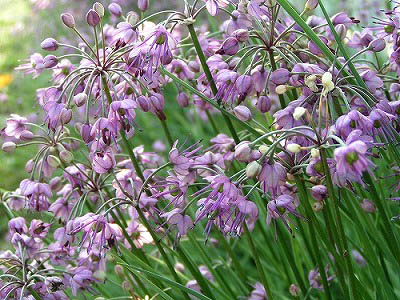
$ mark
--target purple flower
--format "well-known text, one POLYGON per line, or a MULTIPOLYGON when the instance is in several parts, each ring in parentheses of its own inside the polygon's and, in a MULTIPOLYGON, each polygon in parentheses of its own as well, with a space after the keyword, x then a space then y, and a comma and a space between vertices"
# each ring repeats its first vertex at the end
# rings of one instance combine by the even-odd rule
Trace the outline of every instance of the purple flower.
POLYGON ((110 150, 102 151, 98 151, 91 155, 92 161, 92 166, 94 171, 100 174, 104 174, 110 172, 114 167, 116 163, 115 160, 113 152, 109 149, 110 150))
MULTIPOLYGON (((321 275, 317 268, 316 268, 314 269, 313 269, 309 272, 308 277, 310 284, 311 287, 315 289, 323 290, 323 287, 321 275)), ((327 277, 328 282, 334 279, 335 277, 334 275, 327 277)), ((327 276, 328 274, 329 266, 327 266, 324 271, 326 274, 327 276)))
POLYGON ((30 60, 29 62, 21 65, 14 69, 17 70, 24 71, 25 75, 29 74, 33 74, 33 78, 34 78, 38 77, 45 68, 44 64, 44 60, 42 55, 38 53, 35 53, 31 55, 30 60))
POLYGON ((288 224, 288 213, 292 214, 297 217, 304 218, 304 217, 297 213, 296 208, 295 199, 291 196, 287 194, 283 194, 277 198, 272 200, 268 202, 267 207, 267 217, 266 221, 268 225, 270 224, 273 219, 281 219, 289 231, 292 232, 288 224))
POLYGON ((206 3, 206 7, 211 16, 216 16, 218 13, 219 7, 225 7, 227 6, 229 2, 226 0, 202 0, 206 3))
POLYGON ((367 144, 360 140, 358 140, 346 145, 335 149, 334 154, 335 159, 337 163, 337 171, 338 175, 351 181, 355 181, 363 184, 361 177, 363 172, 368 170, 375 165, 368 159, 367 154, 368 148, 367 144))
POLYGON ((270 192, 273 195, 280 195, 280 186, 286 179, 286 175, 287 173, 284 167, 279 163, 266 161, 263 165, 261 172, 258 177, 258 179, 261 183, 261 189, 263 189, 264 193, 270 192))
POLYGON ((53 196, 49 185, 47 184, 29 180, 25 178, 20 184, 21 194, 27 197, 29 205, 32 209, 39 211, 47 211, 50 205, 49 198, 53 196))
POLYGON ((6 127, 4 128, 4 132, 7 136, 17 138, 15 139, 20 139, 24 132, 27 131, 26 124, 29 121, 24 117, 22 117, 16 114, 12 114, 9 116, 11 117, 6 120, 6 127))
POLYGON ((95 281, 93 274, 88 268, 84 266, 81 266, 76 268, 73 272, 73 274, 70 278, 70 282, 69 283, 72 289, 72 293, 75 297, 77 294, 78 290, 83 289, 87 289, 90 285, 92 283, 95 281))
POLYGON ((261 283, 257 282, 256 283, 254 286, 254 289, 251 293, 250 297, 246 298, 249 300, 266 300, 267 298, 267 296, 266 291, 264 287, 261 283))

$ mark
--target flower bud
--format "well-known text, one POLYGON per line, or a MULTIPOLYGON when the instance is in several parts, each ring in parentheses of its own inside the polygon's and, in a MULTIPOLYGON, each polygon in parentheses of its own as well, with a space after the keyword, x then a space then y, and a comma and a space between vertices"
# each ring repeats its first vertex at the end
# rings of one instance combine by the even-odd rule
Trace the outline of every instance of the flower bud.
POLYGON ((335 29, 341 40, 344 40, 347 34, 347 27, 343 24, 339 24, 335 26, 335 29))
POLYGON ((244 142, 240 142, 237 146, 236 144, 234 155, 235 159, 236 159, 239 161, 244 162, 249 161, 249 160, 251 156, 252 150, 250 147, 250 143, 247 141, 242 141, 244 142))
POLYGON ((27 130, 23 130, 25 131, 22 131, 20 135, 20 139, 23 141, 29 141, 33 140, 34 136, 34 135, 31 131, 27 130))
POLYGON ((89 143, 94 140, 95 136, 91 134, 92 128, 93 127, 89 124, 84 124, 81 126, 80 133, 82 138, 85 143, 89 143))
POLYGON ((216 51, 216 54, 225 55, 230 55, 230 56, 234 55, 238 52, 240 47, 239 42, 235 37, 228 37, 222 44, 220 48, 216 51))
POLYGON ((61 178, 59 177, 55 177, 50 180, 49 185, 52 191, 57 192, 63 187, 61 178))
POLYGON ((124 290, 129 293, 133 292, 134 290, 131 284, 127 281, 123 281, 122 284, 122 286, 123 290, 124 290))
POLYGON ((307 0, 306 4, 305 5, 305 9, 311 11, 309 10, 314 10, 318 5, 318 3, 319 5, 318 0, 307 0))
POLYGON ((58 47, 58 43, 55 39, 51 38, 46 38, 40 45, 43 50, 50 51, 56 51, 58 47))
POLYGON ((376 208, 375 204, 370 201, 366 199, 364 199, 360 204, 361 208, 366 212, 368 213, 372 213, 376 212, 376 208))
POLYGON ((15 150, 16 148, 16 144, 13 142, 9 141, 4 143, 3 142, 2 149, 4 152, 11 152, 15 150))
POLYGON ((290 73, 287 69, 281 68, 272 72, 270 76, 270 81, 272 82, 276 85, 282 85, 288 82, 290 77, 290 73))
POLYGON ((292 296, 297 297, 300 295, 300 291, 298 286, 294 284, 291 284, 289 288, 289 291, 292 296))
POLYGON ((51 68, 55 67, 58 63, 58 58, 56 56, 52 55, 48 55, 44 58, 44 62, 43 63, 45 68, 51 68))
POLYGON ((265 145, 261 145, 258 149, 261 154, 264 155, 268 152, 269 148, 269 146, 265 145))
POLYGON ((61 19, 65 26, 69 27, 70 28, 74 28, 75 26, 75 22, 74 18, 71 14, 67 13, 63 13, 62 15, 61 13, 61 19))
POLYGON ((100 18, 104 17, 105 10, 103 5, 101 3, 97 2, 93 4, 93 10, 98 14, 100 18))
POLYGON ((77 107, 79 107, 83 106, 86 102, 88 98, 88 97, 85 93, 81 92, 83 93, 79 93, 73 97, 73 100, 77 107))
POLYGON ((280 85, 276 87, 275 92, 279 95, 285 94, 287 92, 288 88, 286 85, 280 85))
POLYGON ((58 168, 58 167, 61 163, 58 157, 57 157, 53 155, 48 155, 47 158, 47 162, 50 166, 54 168, 58 168))
POLYGON ((236 38, 239 42, 246 42, 249 38, 249 31, 245 29, 236 29, 232 34, 232 36, 236 38))
POLYGON ((234 113, 236 117, 240 120, 244 122, 249 121, 252 117, 251 111, 245 106, 239 105, 234 108, 234 113))
POLYGON ((189 97, 185 94, 187 93, 181 92, 177 95, 177 101, 181 107, 187 107, 189 104, 189 97))
POLYGON ((311 157, 314 158, 320 158, 320 151, 318 149, 314 148, 310 150, 311 154, 311 157))
POLYGON ((374 52, 380 52, 384 50, 386 46, 386 43, 384 39, 380 38, 379 38, 370 42, 369 46, 368 47, 374 52))
POLYGON ((145 12, 149 7, 149 0, 138 0, 137 6, 138 4, 138 9, 143 12, 145 12))
POLYGON ((174 268, 175 268, 176 271, 183 273, 185 270, 185 266, 181 263, 176 263, 174 268))
POLYGON ((314 92, 318 92, 319 89, 318 88, 316 84, 317 77, 315 76, 317 75, 311 74, 313 75, 306 76, 305 79, 305 83, 308 88, 312 91, 314 92))
POLYGON ((271 108, 272 104, 272 100, 267 96, 260 96, 257 101, 257 102, 256 106, 258 110, 262 113, 264 113, 268 112, 271 108))
POLYGON ((287 145, 286 148, 289 152, 295 153, 299 153, 301 150, 301 146, 299 144, 293 143, 291 143, 287 145))
POLYGON ((72 162, 74 158, 73 154, 69 151, 65 150, 62 150, 59 154, 59 159, 60 157, 61 161, 68 164, 72 162))
POLYGON ((100 17, 98 13, 95 10, 91 9, 90 9, 87 14, 86 16, 86 20, 89 26, 96 27, 100 22, 100 17))
POLYGON ((318 201, 322 201, 328 197, 328 191, 326 186, 322 185, 316 185, 311 188, 311 194, 314 199, 318 201))
POLYGON ((293 113, 293 118, 296 120, 300 120, 304 114, 305 114, 307 110, 303 107, 299 107, 301 106, 297 107, 296 107, 293 113))
POLYGON ((319 212, 323 209, 324 205, 323 202, 315 202, 314 204, 313 202, 312 208, 314 212, 319 212))
POLYGON ((25 170, 27 173, 31 173, 35 164, 35 163, 31 158, 30 161, 29 159, 25 165, 25 170))
POLYGON ((249 178, 255 178, 260 174, 262 167, 257 161, 252 161, 254 162, 249 163, 246 168, 246 176, 249 178))
POLYGON ((120 5, 116 3, 112 2, 114 3, 111 3, 108 7, 109 10, 111 14, 115 16, 116 17, 120 17, 122 14, 122 9, 120 5))
POLYGON ((120 265, 115 265, 114 270, 114 272, 118 275, 116 276, 123 277, 125 276, 123 267, 120 265))
POLYGON ((62 124, 67 124, 71 121, 72 117, 72 110, 70 109, 63 109, 61 112, 60 119, 62 124))
POLYGON ((127 21, 130 25, 134 26, 138 22, 139 18, 138 14, 136 12, 130 11, 129 13, 128 11, 127 17, 127 21))
POLYGON ((147 97, 143 96, 139 96, 137 99, 137 102, 139 106, 144 112, 148 112, 150 109, 150 105, 147 97))

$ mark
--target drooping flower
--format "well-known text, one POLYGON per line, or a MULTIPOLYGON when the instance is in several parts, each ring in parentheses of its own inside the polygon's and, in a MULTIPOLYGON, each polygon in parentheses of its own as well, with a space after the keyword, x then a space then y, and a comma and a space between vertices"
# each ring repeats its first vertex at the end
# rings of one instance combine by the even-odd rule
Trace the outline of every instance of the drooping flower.
POLYGON ((358 140, 338 148, 334 150, 334 155, 337 165, 337 171, 338 175, 351 181, 355 181, 363 184, 362 179, 363 172, 367 171, 375 165, 369 160, 368 155, 368 148, 367 144, 360 140, 358 140))

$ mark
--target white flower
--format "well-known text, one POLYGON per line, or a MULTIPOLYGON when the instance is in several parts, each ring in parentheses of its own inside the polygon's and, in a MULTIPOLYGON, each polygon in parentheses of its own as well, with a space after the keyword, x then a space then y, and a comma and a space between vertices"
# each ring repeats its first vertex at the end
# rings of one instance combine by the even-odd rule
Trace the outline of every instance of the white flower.
POLYGON ((322 82, 323 88, 322 95, 325 96, 331 91, 334 90, 335 86, 332 80, 333 78, 331 73, 329 72, 325 72, 322 77, 322 82))

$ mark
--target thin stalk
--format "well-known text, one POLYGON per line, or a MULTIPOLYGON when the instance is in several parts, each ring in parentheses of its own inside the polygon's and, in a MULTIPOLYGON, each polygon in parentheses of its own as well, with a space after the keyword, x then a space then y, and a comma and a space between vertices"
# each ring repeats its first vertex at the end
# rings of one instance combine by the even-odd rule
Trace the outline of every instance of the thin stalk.
POLYGON ((173 140, 170 132, 167 125, 166 120, 160 120, 161 124, 162 124, 163 130, 170 146, 171 147, 173 146, 174 142, 173 140))
POLYGON ((263 267, 253 240, 251 234, 248 229, 247 225, 244 221, 244 232, 248 242, 255 261, 256 267, 260 276, 260 279, 267 293, 268 299, 273 299, 273 296, 264 271, 263 267))
MULTIPOLYGON (((191 37, 204 72, 210 85, 212 91, 215 97, 217 94, 218 90, 210 70, 207 64, 205 55, 204 54, 199 41, 193 25, 194 24, 189 24, 188 26, 189 32, 191 37)), ((230 119, 224 114, 223 113, 223 117, 226 124, 233 138, 237 144, 241 142, 236 132, 230 119)))
POLYGON ((321 148, 320 151, 321 158, 323 165, 324 171, 326 178, 326 184, 328 189, 328 193, 331 200, 333 200, 334 213, 338 229, 339 245, 339 249, 342 248, 342 252, 340 254, 344 259, 347 266, 350 285, 351 291, 352 291, 352 295, 354 299, 360 299, 359 292, 357 289, 351 260, 351 256, 349 254, 346 238, 342 221, 339 209, 339 202, 335 194, 329 167, 327 161, 326 150, 321 148))
MULTIPOLYGON (((181 281, 178 275, 175 270, 173 265, 163 249, 157 236, 154 232, 151 226, 140 208, 136 207, 138 213, 141 221, 151 235, 162 257, 176 282, 181 283, 181 281)), ((142 180, 144 183, 145 178, 141 170, 137 160, 130 144, 127 138, 123 129, 122 128, 120 132, 123 143, 128 154, 133 164, 137 174, 142 180)), ((104 76, 100 76, 102 77, 103 86, 108 102, 112 104, 112 97, 106 80, 104 76)), ((185 299, 190 300, 189 296, 185 291, 181 291, 185 299)))
POLYGON ((314 226, 317 221, 314 215, 311 207, 309 203, 308 195, 303 181, 299 176, 295 176, 296 186, 298 187, 300 200, 304 205, 306 209, 308 216, 310 220, 308 223, 310 232, 311 240, 311 244, 313 248, 314 254, 320 274, 322 282, 326 297, 331 300, 333 299, 331 293, 330 289, 326 275, 324 266, 321 259, 322 256, 318 245, 321 244, 317 240, 317 235, 316 230, 314 226))

